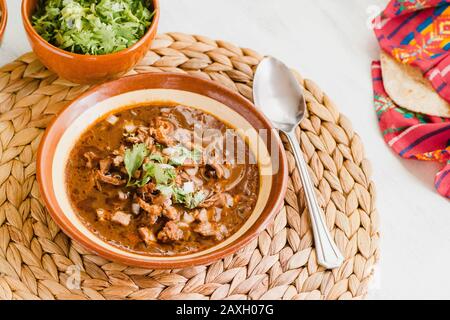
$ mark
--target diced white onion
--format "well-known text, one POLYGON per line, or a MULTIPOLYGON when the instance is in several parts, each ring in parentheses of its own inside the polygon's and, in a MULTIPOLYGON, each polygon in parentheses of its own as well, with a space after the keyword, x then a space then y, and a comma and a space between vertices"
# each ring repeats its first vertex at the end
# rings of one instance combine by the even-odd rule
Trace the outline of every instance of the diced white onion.
POLYGON ((126 194, 122 191, 118 191, 118 195, 120 200, 126 200, 128 198, 127 194, 126 194))
POLYGON ((138 203, 132 203, 131 208, 132 213, 136 215, 138 215, 140 211, 140 207, 138 203))
POLYGON ((172 201, 170 197, 166 198, 163 203, 163 204, 166 208, 172 205, 172 201))
POLYGON ((106 210, 102 209, 103 208, 98 208, 96 211, 98 218, 101 221, 105 221, 107 217, 106 216, 106 210))
POLYGON ((215 206, 215 210, 214 219, 217 223, 218 222, 221 220, 222 208, 216 207, 215 206))
POLYGON ((194 184, 191 180, 190 182, 185 182, 183 185, 183 191, 187 193, 191 193, 195 191, 194 184))
POLYGON ((184 222, 179 222, 177 223, 178 227, 183 228, 188 228, 189 226, 189 224, 184 222))
POLYGON ((109 115, 106 120, 106 121, 112 125, 116 124, 119 119, 117 116, 113 115, 109 115))
POLYGON ((136 125, 135 125, 131 122, 126 122, 126 124, 124 126, 124 130, 129 133, 132 133, 137 129, 136 125))
POLYGON ((192 131, 185 129, 181 128, 179 128, 174 132, 173 136, 177 141, 182 142, 191 141, 192 131))
POLYGON ((209 219, 208 215, 208 211, 204 208, 202 208, 198 213, 196 217, 197 220, 201 222, 208 222, 209 219))
POLYGON ((168 155, 166 156, 170 156, 174 154, 175 152, 176 154, 177 149, 172 147, 168 147, 170 148, 166 148, 162 150, 163 154, 168 155))
POLYGON ((224 171, 223 176, 224 179, 229 179, 231 175, 231 173, 229 169, 224 167, 223 166, 224 171))
POLYGON ((229 207, 233 207, 234 203, 234 201, 233 197, 229 194, 225 193, 227 194, 224 194, 226 199, 226 206, 229 207))
POLYGON ((201 187, 203 184, 203 180, 195 176, 192 176, 191 179, 195 185, 198 185, 196 186, 201 187))
POLYGON ((188 173, 188 175, 193 176, 195 176, 196 175, 198 171, 198 167, 196 166, 192 168, 189 168, 185 169, 186 173, 188 173))
POLYGON ((189 224, 195 221, 195 218, 190 214, 186 212, 185 211, 182 218, 183 222, 184 222, 189 224))

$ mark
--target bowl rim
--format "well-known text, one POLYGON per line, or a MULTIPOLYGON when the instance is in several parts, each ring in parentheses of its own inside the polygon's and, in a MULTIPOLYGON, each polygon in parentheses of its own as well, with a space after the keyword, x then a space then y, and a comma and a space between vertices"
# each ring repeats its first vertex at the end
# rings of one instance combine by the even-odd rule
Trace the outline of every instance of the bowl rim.
POLYGON ((56 47, 44 39, 38 33, 32 25, 29 17, 26 12, 31 0, 22 0, 21 9, 22 20, 27 34, 51 51, 56 54, 72 59, 80 59, 83 61, 95 61, 108 60, 114 58, 119 58, 128 54, 129 53, 134 51, 146 43, 152 35, 152 34, 156 32, 160 16, 160 9, 159 0, 151 0, 154 8, 154 15, 151 24, 144 35, 136 43, 129 47, 114 53, 98 55, 92 55, 75 53, 56 47))
MULTIPOLYGON (((184 259, 181 254, 179 260, 175 261, 164 260, 164 256, 158 257, 151 261, 134 258, 114 253, 88 240, 82 232, 75 228, 59 207, 58 203, 54 195, 52 176, 52 169, 53 157, 56 147, 56 143, 52 144, 50 133, 56 134, 54 129, 59 119, 71 114, 71 109, 75 110, 77 106, 92 95, 99 94, 98 101, 93 102, 94 105, 108 98, 124 93, 142 89, 128 86, 132 79, 136 84, 140 81, 144 82, 147 77, 158 77, 164 79, 163 84, 174 83, 174 79, 181 81, 196 82, 207 90, 202 95, 218 100, 210 95, 215 93, 222 94, 223 99, 236 102, 243 110, 251 111, 255 115, 265 128, 273 129, 272 124, 249 100, 223 86, 211 81, 188 75, 171 73, 147 73, 124 77, 116 80, 97 85, 92 88, 71 102, 58 114, 47 128, 39 145, 37 156, 36 175, 41 196, 51 216, 54 220, 69 237, 73 239, 83 247, 105 258, 129 265, 157 269, 170 269, 209 264, 237 251, 256 238, 267 226, 281 209, 283 204, 288 182, 287 157, 280 137, 273 130, 271 138, 276 145, 279 156, 279 171, 272 176, 272 186, 274 198, 269 198, 261 214, 255 222, 247 231, 234 241, 224 247, 206 254, 184 259), (111 92, 105 93, 101 91, 122 83, 127 83, 123 92, 111 92)), ((77 116, 72 115, 69 119, 74 120, 77 116)), ((184 88, 178 88, 178 90, 191 91, 184 88)), ((119 251, 128 252, 125 248, 119 251)), ((89 109, 83 109, 80 114, 84 112, 89 109)), ((171 87, 161 89, 175 89, 171 87)), ((91 124, 85 124, 87 128, 91 124)), ((66 126, 63 131, 67 130, 66 126)))
POLYGON ((8 12, 6 0, 0 0, 0 9, 2 13, 1 19, 0 22, 0 39, 2 38, 6 29, 7 22, 8 18, 8 12))

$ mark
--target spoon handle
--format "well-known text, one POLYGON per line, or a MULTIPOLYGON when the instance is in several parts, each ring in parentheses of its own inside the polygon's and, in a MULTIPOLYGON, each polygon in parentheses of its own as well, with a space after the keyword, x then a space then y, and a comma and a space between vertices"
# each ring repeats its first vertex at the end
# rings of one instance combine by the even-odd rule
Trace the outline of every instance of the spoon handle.
POLYGON ((328 269, 338 268, 343 263, 343 257, 333 240, 324 220, 324 215, 318 203, 313 184, 310 177, 307 166, 305 161, 297 138, 294 131, 285 133, 291 145, 299 171, 302 184, 306 195, 307 205, 309 210, 315 243, 318 263, 328 269))

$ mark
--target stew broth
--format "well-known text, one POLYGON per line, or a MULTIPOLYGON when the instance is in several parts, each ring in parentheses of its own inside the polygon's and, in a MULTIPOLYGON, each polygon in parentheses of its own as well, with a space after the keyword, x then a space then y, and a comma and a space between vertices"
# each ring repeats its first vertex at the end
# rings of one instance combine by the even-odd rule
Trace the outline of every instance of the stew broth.
POLYGON ((232 128, 213 116, 198 109, 173 104, 161 103, 157 105, 138 106, 115 113, 93 125, 77 141, 70 154, 66 169, 66 187, 71 204, 87 227, 104 240, 122 248, 135 252, 153 255, 171 255, 192 253, 216 245, 236 232, 250 216, 257 201, 259 189, 259 169, 249 148, 239 135, 229 133, 232 128))

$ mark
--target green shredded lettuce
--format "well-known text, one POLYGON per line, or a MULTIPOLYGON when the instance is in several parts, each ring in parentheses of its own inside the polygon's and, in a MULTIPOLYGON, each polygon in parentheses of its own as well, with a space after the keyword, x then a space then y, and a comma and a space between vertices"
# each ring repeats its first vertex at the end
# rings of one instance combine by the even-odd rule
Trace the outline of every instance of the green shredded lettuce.
POLYGON ((67 51, 80 54, 99 55, 113 53, 130 47, 142 38, 150 25, 154 14, 150 0, 40 0, 36 11, 32 18, 32 25, 41 36, 51 44, 67 51))

